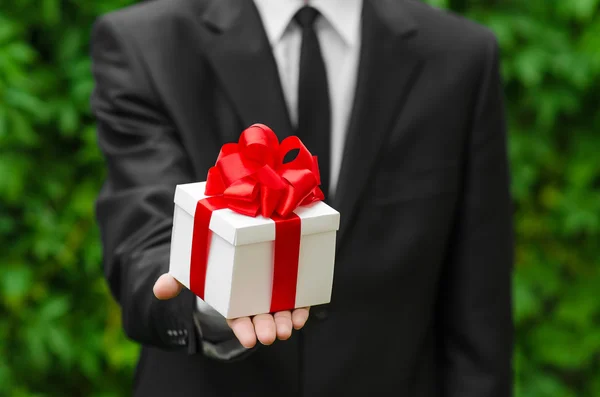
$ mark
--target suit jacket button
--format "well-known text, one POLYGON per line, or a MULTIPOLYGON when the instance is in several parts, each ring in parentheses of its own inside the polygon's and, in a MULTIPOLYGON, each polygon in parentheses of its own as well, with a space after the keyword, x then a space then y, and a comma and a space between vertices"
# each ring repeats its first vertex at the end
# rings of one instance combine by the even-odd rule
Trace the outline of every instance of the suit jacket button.
POLYGON ((327 308, 323 307, 316 307, 318 308, 314 308, 312 313, 315 318, 322 321, 328 318, 329 314, 327 308))

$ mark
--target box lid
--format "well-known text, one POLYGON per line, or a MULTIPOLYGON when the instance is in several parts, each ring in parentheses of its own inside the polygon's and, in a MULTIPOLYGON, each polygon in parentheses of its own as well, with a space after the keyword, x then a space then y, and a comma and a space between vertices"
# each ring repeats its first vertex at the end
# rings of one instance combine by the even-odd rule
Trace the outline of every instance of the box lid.
MULTIPOLYGON (((255 218, 242 215, 228 209, 213 211, 209 228, 231 244, 236 246, 257 243, 267 241, 273 241, 275 237, 275 225, 273 220, 259 215, 255 218)), ((339 230, 340 213, 321 201, 307 206, 299 207, 293 212, 302 219, 301 235, 306 235, 339 230)), ((205 189, 205 182, 177 185, 174 199, 174 203, 193 217, 195 213, 197 202, 207 197, 204 193, 205 189)))

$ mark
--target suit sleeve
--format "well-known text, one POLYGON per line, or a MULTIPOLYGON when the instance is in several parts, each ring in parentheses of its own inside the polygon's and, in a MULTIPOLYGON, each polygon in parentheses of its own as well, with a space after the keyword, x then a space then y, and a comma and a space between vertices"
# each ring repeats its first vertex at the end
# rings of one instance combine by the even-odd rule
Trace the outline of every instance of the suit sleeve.
POLYGON ((97 201, 96 212, 102 239, 104 259, 104 272, 112 293, 122 308, 123 327, 130 338, 140 343, 167 349, 180 349, 192 353, 196 352, 198 343, 193 317, 196 302, 193 294, 185 289, 177 298, 167 301, 159 301, 153 296, 152 288, 158 277, 168 270, 175 184, 191 182, 195 179, 187 156, 170 120, 162 108, 145 71, 130 42, 119 37, 119 25, 108 17, 102 17, 94 26, 92 37, 93 74, 96 84, 91 100, 92 109, 97 121, 98 143, 106 161, 107 178, 97 201))
POLYGON ((448 259, 444 270, 439 298, 439 328, 441 347, 441 395, 448 397, 506 397, 512 395, 512 373, 511 362, 513 342, 513 331, 511 305, 511 276, 513 264, 513 242, 512 211, 509 183, 505 119, 496 39, 492 37, 486 43, 483 53, 483 64, 471 129, 467 142, 463 190, 448 259))

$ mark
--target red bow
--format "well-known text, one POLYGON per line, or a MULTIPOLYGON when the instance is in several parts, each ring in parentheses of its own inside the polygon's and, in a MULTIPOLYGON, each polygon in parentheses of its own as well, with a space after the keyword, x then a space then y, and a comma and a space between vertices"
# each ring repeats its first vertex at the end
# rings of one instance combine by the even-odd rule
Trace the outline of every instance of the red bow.
POLYGON ((210 196, 222 196, 228 208, 244 215, 254 217, 259 214, 269 218, 274 213, 286 218, 299 206, 323 200, 324 196, 320 188, 320 179, 317 158, 311 154, 297 136, 286 137, 280 144, 273 130, 262 124, 254 124, 245 130, 241 135, 238 143, 230 143, 223 145, 215 165, 208 172, 205 195, 210 196), (299 151, 295 159, 287 163, 283 163, 284 156, 295 148, 299 151))

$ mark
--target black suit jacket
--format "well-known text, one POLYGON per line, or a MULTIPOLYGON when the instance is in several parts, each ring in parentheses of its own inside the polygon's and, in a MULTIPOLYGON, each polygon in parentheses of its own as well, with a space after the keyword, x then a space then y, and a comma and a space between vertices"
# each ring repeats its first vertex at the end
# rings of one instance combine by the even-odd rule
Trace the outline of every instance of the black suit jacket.
POLYGON ((104 247, 106 279, 122 308, 124 328, 128 336, 144 345, 135 379, 135 396, 288 396, 372 395, 482 397, 510 396, 512 335, 510 285, 512 258, 512 233, 505 129, 495 36, 482 26, 415 1, 365 0, 362 21, 362 49, 357 86, 338 189, 333 204, 341 213, 332 304, 313 310, 304 331, 296 332, 291 340, 260 348, 235 363, 223 363, 203 356, 193 322, 195 298, 188 290, 172 301, 160 302, 153 297, 152 286, 160 274, 167 272, 175 184, 204 180, 223 143, 237 140, 242 129, 257 121, 270 125, 281 139, 292 133, 274 59, 254 3, 248 0, 160 0, 137 5, 102 17, 94 27, 92 53, 96 86, 91 102, 98 121, 98 140, 107 162, 108 176, 96 206, 104 247))

